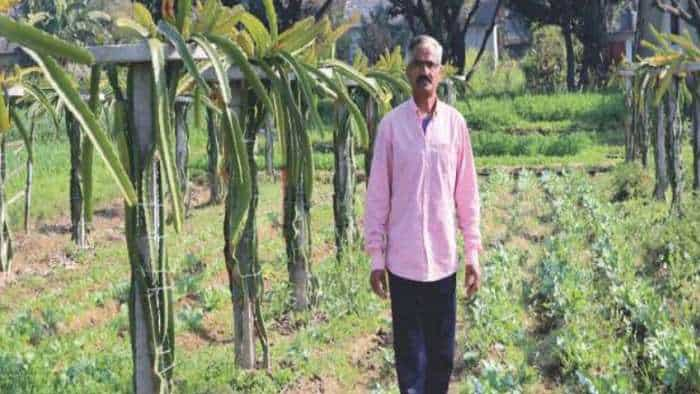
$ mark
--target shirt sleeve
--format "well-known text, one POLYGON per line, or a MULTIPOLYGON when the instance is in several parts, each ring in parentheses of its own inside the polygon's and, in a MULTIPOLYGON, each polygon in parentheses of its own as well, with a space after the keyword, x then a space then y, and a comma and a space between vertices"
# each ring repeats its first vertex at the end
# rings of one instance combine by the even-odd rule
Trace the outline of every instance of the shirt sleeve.
POLYGON ((480 227, 480 203, 476 172, 475 167, 469 132, 465 121, 460 118, 459 127, 460 144, 459 143, 456 173, 455 192, 455 200, 458 225, 464 238, 465 258, 471 261, 473 256, 478 254, 479 251, 483 250, 481 240, 480 227))
POLYGON ((390 210, 391 188, 392 154, 392 148, 390 138, 390 129, 389 122, 382 120, 379 125, 375 141, 369 179, 367 188, 364 221, 364 231, 365 249, 371 258, 373 270, 385 269, 386 264, 386 251, 387 223, 390 210))

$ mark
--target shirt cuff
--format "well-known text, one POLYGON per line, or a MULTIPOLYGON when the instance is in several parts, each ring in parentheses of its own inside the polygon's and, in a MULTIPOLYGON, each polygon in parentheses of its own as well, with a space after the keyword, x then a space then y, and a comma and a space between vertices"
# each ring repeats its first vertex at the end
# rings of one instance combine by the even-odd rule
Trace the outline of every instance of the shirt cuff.
POLYGON ((372 270, 384 270, 385 268, 385 258, 384 253, 380 250, 371 253, 371 262, 372 270))

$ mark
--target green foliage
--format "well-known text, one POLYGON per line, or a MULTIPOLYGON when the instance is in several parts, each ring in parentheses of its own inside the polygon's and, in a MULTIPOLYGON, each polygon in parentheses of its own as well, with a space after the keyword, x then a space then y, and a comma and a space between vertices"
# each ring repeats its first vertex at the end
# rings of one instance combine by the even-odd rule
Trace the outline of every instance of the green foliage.
POLYGON ((672 392, 693 392, 700 388, 700 351, 698 346, 696 329, 687 325, 679 327, 666 327, 654 336, 649 338, 646 343, 648 357, 659 367, 654 370, 657 379, 662 382, 664 386, 672 392))
MULTIPOLYGON (((560 392, 697 392, 697 342, 693 330, 700 320, 697 311, 698 270, 700 209, 690 204, 686 219, 665 222, 666 209, 641 198, 631 198, 619 204, 607 204, 612 173, 590 177, 567 175, 560 179, 548 173, 540 180, 532 173, 521 173, 516 182, 507 172, 499 171, 481 183, 485 222, 495 216, 494 205, 504 205, 510 217, 498 220, 511 229, 521 226, 530 231, 528 218, 539 218, 555 227, 551 236, 529 238, 523 249, 490 241, 483 261, 484 283, 475 300, 459 306, 465 326, 458 334, 459 349, 466 368, 456 377, 465 392, 537 392, 545 380, 560 392), (548 208, 545 212, 508 209, 512 204, 502 198, 516 189, 527 209, 548 208), (546 196, 529 193, 545 187, 546 196)), ((388 307, 371 294, 367 284, 369 262, 363 253, 353 250, 342 264, 329 255, 333 245, 331 187, 320 182, 315 199, 313 244, 320 294, 318 308, 302 317, 288 312, 284 244, 278 235, 281 225, 279 184, 261 176, 260 229, 260 255, 266 286, 262 312, 271 324, 271 354, 276 366, 271 373, 251 373, 232 368, 229 343, 212 343, 191 349, 179 349, 175 378, 180 392, 279 392, 317 378, 337 377, 341 390, 365 380, 367 371, 354 362, 353 354, 382 376, 366 385, 378 392, 393 392, 393 355, 390 344, 374 344, 389 330, 388 307), (372 338, 371 353, 352 354, 357 338, 372 338)), ((129 297, 128 267, 122 241, 116 240, 97 247, 94 260, 73 269, 27 279, 3 289, 6 301, 1 305, 7 319, 0 329, 0 392, 34 393, 125 392, 130 384, 131 355, 124 341, 128 334, 128 313, 125 305, 105 322, 72 331, 60 329, 63 319, 93 310, 99 292, 107 304, 114 295, 129 297), (55 303, 56 319, 37 313, 55 303), (58 334, 42 334, 53 320, 58 334), (34 296, 26 287, 49 289, 34 296), (31 344, 32 331, 39 340, 31 344)), ((187 297, 179 299, 178 333, 196 329, 204 321, 222 326, 224 338, 230 334, 230 298, 221 283, 223 269, 216 234, 220 233, 220 206, 195 209, 181 238, 168 238, 168 246, 175 257, 173 279, 189 289, 187 297), (198 284, 187 283, 186 277, 197 277, 198 284)), ((65 141, 45 126, 36 152, 45 152, 47 164, 61 168, 58 156, 65 141)), ((98 170, 95 181, 105 180, 113 194, 99 194, 98 207, 119 196, 107 172, 98 170)), ((194 135, 191 140, 195 166, 204 161, 206 138, 194 135)), ((68 175, 55 170, 38 172, 37 181, 68 175)), ((324 137, 314 134, 315 156, 330 154, 322 149, 324 137)), ((486 239, 494 235, 491 227, 483 227, 486 239)), ((53 189, 36 193, 62 193, 64 189, 53 189)), ((61 209, 44 210, 53 218, 61 209)))
MULTIPOLYGON (((689 294, 696 291, 697 283, 686 274, 695 270, 691 254, 697 256, 697 242, 687 238, 682 242, 684 248, 670 248, 681 252, 670 252, 674 257, 651 272, 639 269, 632 258, 642 250, 637 243, 653 230, 643 232, 630 243, 629 232, 652 225, 646 215, 630 215, 618 206, 603 202, 594 193, 586 177, 566 175, 562 180, 543 180, 546 192, 550 197, 557 234, 553 241, 547 244, 547 253, 539 265, 536 304, 549 319, 555 357, 565 377, 567 386, 590 392, 620 392, 660 390, 671 392, 696 392, 700 381, 696 372, 698 359, 697 342, 692 333, 689 294), (684 261, 674 267, 673 261, 684 261)), ((670 225, 669 230, 684 223, 670 225)))
POLYGON ((121 382, 123 378, 119 373, 112 368, 117 357, 108 355, 98 358, 81 358, 67 367, 57 374, 56 379, 55 387, 60 387, 62 392, 85 392, 110 388, 114 392, 121 390, 121 382))
POLYGON ((637 162, 631 163, 622 163, 615 167, 611 180, 611 201, 616 202, 625 201, 631 199, 645 198, 651 195, 654 185, 654 180, 647 170, 643 168, 641 164, 637 162))
POLYGON ((527 80, 527 89, 533 92, 548 93, 565 90, 566 86, 566 76, 567 68, 566 49, 563 36, 559 27, 555 26, 544 26, 535 31, 533 37, 533 44, 528 53, 523 60, 521 65, 527 80))
POLYGON ((483 361, 481 368, 481 373, 477 376, 470 376, 466 388, 467 392, 490 394, 503 393, 511 393, 513 394, 522 392, 522 386, 517 382, 521 379, 517 375, 517 371, 495 362, 489 361, 483 361))
POLYGON ((0 352, 0 391, 10 393, 24 393, 45 392, 47 391, 39 391, 41 387, 45 387, 49 386, 49 369, 47 365, 41 372, 47 373, 43 377, 37 370, 37 359, 33 353, 21 354, 12 354, 4 352, 0 352))
POLYGON ((522 117, 534 121, 558 121, 571 120, 581 122, 587 121, 590 125, 610 125, 621 124, 623 114, 625 110, 623 95, 616 91, 608 92, 603 91, 599 92, 573 93, 565 93, 553 95, 525 95, 514 98, 513 102, 514 110, 522 117))
POLYGON ((177 315, 179 322, 185 326, 189 330, 195 332, 200 332, 203 328, 203 323, 204 313, 201 308, 185 307, 181 309, 177 315))
POLYGON ((538 132, 544 134, 572 131, 595 131, 622 128, 622 115, 625 111, 624 98, 620 93, 614 92, 575 93, 574 94, 564 93, 549 95, 523 95, 512 98, 502 97, 498 98, 490 97, 458 103, 457 107, 464 116, 471 129, 479 131, 496 131, 514 133, 525 133, 538 132))
POLYGON ((576 133, 553 136, 532 135, 520 136, 514 136, 510 134, 502 133, 498 133, 477 132, 471 134, 471 141, 474 154, 486 156, 493 155, 526 156, 542 155, 547 156, 568 156, 575 155, 589 147, 592 143, 591 137, 584 133, 576 133))
POLYGON ((125 281, 114 284, 111 288, 110 293, 111 297, 120 304, 126 304, 129 298, 130 288, 130 282, 125 281))
MULTIPOLYGON (((507 95, 511 96, 524 94, 526 86, 526 76, 519 62, 507 58, 501 59, 499 65, 494 69, 494 61, 492 56, 485 54, 477 65, 469 83, 469 89, 466 94, 467 98, 471 99, 473 97, 480 98, 492 96, 502 96, 507 95)), ((476 49, 469 49, 466 54, 466 64, 470 65, 474 63, 477 53, 476 49)))
POLYGON ((205 312, 210 312, 219 308, 228 300, 228 296, 229 294, 227 289, 220 287, 208 287, 200 291, 198 295, 199 300, 205 312))
POLYGON ((89 392, 124 392, 124 368, 115 368, 117 364, 124 361, 119 355, 103 355, 92 358, 83 357, 65 366, 50 365, 47 360, 32 352, 12 354, 0 351, 0 392, 7 393, 27 394, 32 393, 48 394, 57 392, 74 394, 89 392))
POLYGON ((25 338, 31 344, 36 345, 45 338, 56 335, 60 321, 60 317, 57 311, 51 308, 44 308, 38 315, 34 314, 29 311, 25 311, 21 313, 13 320, 9 323, 9 330, 11 334, 21 338, 25 338))
MULTIPOLYGON (((392 50, 397 45, 401 45, 407 41, 410 35, 410 31, 405 24, 401 24, 391 23, 392 17, 389 6, 378 6, 371 12, 369 17, 362 17, 362 22, 360 26, 358 41, 360 49, 369 59, 371 63, 375 63, 381 55, 392 50)), ((349 60, 349 48, 353 37, 349 33, 343 41, 343 51, 338 53, 339 57, 349 60)))
POLYGON ((27 8, 29 12, 28 19, 41 29, 69 41, 79 42, 84 45, 97 45, 109 43, 112 39, 108 26, 111 21, 110 15, 94 0, 31 1, 29 0, 27 8))

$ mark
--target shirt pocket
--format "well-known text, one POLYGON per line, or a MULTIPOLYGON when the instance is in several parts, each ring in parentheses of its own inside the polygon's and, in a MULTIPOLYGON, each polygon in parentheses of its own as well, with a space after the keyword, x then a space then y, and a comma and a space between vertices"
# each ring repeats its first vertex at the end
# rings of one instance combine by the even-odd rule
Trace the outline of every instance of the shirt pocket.
POLYGON ((448 143, 440 141, 428 143, 427 149, 427 153, 433 165, 439 170, 443 172, 441 175, 450 178, 455 169, 456 161, 456 156, 454 147, 448 143))
POLYGON ((420 170, 423 164, 423 153, 419 147, 409 141, 403 141, 394 146, 394 153, 393 157, 396 168, 394 174, 400 178, 404 176, 414 177, 420 173, 420 170))

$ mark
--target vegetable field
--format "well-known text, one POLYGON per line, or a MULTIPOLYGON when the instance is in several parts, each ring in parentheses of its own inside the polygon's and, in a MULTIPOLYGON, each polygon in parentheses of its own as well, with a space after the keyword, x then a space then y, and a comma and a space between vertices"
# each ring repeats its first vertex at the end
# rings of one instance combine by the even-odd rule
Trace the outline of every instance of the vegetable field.
MULTIPOLYGON (((585 173, 521 172, 517 178, 501 170, 480 179, 483 214, 485 284, 476 297, 468 300, 460 293, 457 359, 453 392, 692 392, 698 388, 698 261, 699 254, 697 209, 689 205, 687 218, 666 220, 667 206, 636 194, 618 202, 611 202, 624 185, 618 180, 630 169, 621 168, 591 177, 585 173)), ((289 309, 281 219, 281 190, 278 182, 266 176, 261 178, 258 223, 260 260, 264 281, 263 313, 267 323, 273 369, 268 373, 237 370, 231 358, 230 294, 217 236, 223 207, 207 205, 206 168, 206 139, 202 130, 193 131, 191 172, 195 181, 193 204, 181 235, 166 240, 172 253, 175 311, 176 371, 174 379, 179 392, 395 392, 388 304, 372 295, 367 282, 369 262, 363 253, 354 249, 342 264, 335 260, 331 172, 321 169, 317 175, 318 192, 312 204, 312 260, 319 283, 319 305, 312 311, 294 312, 289 309)), ((128 342, 128 266, 123 243, 122 207, 113 184, 100 186, 102 197, 96 207, 92 248, 78 251, 66 234, 69 218, 61 214, 66 205, 46 208, 28 236, 18 235, 18 247, 27 252, 18 254, 15 279, 3 285, 0 309, 4 318, 0 328, 0 388, 5 392, 126 392, 129 386, 132 365, 128 342)), ((38 201, 58 191, 38 189, 38 201)), ((51 159, 57 168, 68 159, 66 155, 51 159)), ((38 169, 37 182, 53 173, 38 169)), ((109 176, 96 166, 97 180, 109 176)), ((359 187, 355 199, 362 202, 364 187, 359 187)), ((65 171, 54 173, 52 179, 67 178, 65 171)))

